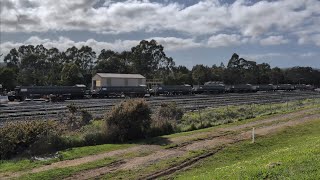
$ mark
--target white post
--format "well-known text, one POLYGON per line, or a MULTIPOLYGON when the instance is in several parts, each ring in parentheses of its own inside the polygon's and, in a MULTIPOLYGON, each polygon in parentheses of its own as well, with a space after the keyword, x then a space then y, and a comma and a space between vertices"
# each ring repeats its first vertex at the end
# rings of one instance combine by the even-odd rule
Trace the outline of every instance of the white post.
POLYGON ((252 143, 255 143, 255 128, 253 126, 252 133, 252 143))

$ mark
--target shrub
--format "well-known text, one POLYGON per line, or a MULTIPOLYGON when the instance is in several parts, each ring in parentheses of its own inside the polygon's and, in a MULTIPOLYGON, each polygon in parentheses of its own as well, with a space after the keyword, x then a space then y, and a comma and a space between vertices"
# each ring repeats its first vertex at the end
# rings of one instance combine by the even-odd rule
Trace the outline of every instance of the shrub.
POLYGON ((89 123, 93 118, 91 114, 87 111, 82 109, 74 104, 71 104, 67 106, 68 110, 69 110, 70 114, 66 123, 67 126, 69 130, 74 130, 78 129, 83 126, 89 124, 89 123), (79 118, 80 115, 80 120, 79 118))
POLYGON ((158 112, 158 116, 167 120, 180 120, 183 116, 184 113, 182 109, 176 106, 178 105, 174 102, 169 102, 171 103, 165 103, 161 104, 161 105, 158 112))
POLYGON ((162 121, 160 124, 159 121, 155 120, 153 120, 153 122, 151 126, 150 130, 148 134, 152 137, 164 135, 174 133, 176 128, 174 127, 176 126, 172 125, 173 124, 167 121, 162 121))
MULTIPOLYGON (((21 121, 13 123, 12 122, 4 124, 0 129, 0 158, 5 159, 9 158, 19 153, 23 152, 29 148, 37 142, 48 138, 57 134, 56 129, 56 124, 52 121, 21 121)), ((45 146, 45 144, 40 144, 41 146, 45 146)), ((40 148, 42 147, 37 147, 40 148)))
POLYGON ((151 110, 148 104, 144 100, 139 99, 135 100, 130 100, 124 101, 114 107, 111 112, 107 114, 105 118, 106 122, 106 128, 105 126, 107 137, 114 141, 123 142, 127 140, 132 140, 142 138, 146 136, 150 128, 151 120, 151 110))

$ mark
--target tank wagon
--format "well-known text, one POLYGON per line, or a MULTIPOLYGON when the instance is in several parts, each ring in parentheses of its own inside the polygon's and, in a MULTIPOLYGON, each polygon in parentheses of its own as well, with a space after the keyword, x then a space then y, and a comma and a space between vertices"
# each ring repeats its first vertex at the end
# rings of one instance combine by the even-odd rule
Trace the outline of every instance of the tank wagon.
POLYGON ((314 91, 315 89, 316 88, 312 85, 301 84, 297 84, 296 86, 295 84, 295 88, 296 90, 305 91, 314 91))
POLYGON ((234 85, 230 87, 229 92, 234 93, 246 93, 253 92, 257 92, 256 86, 254 86, 250 84, 240 84, 238 85, 234 85))
POLYGON ((111 86, 109 87, 102 87, 98 88, 92 92, 92 97, 95 98, 114 97, 128 96, 129 97, 143 97, 148 93, 147 90, 146 86, 111 86))
POLYGON ((295 90, 295 86, 290 84, 279 84, 281 85, 277 85, 277 90, 282 91, 291 91, 295 90))
POLYGON ((9 95, 8 97, 9 101, 19 100, 22 101, 26 99, 27 98, 35 99, 36 98, 46 98, 63 100, 66 99, 73 99, 84 98, 86 90, 86 86, 84 85, 77 85, 75 86, 17 86, 14 91, 14 94, 9 95))
POLYGON ((272 84, 268 84, 266 85, 258 85, 257 87, 257 91, 275 91, 277 88, 278 87, 272 84))
POLYGON ((212 82, 208 82, 203 85, 199 85, 201 86, 194 87, 193 92, 196 94, 200 94, 204 93, 208 94, 221 93, 225 93, 226 91, 226 86, 222 83, 218 82, 220 83, 212 82))
POLYGON ((165 85, 155 86, 151 89, 150 90, 150 95, 156 95, 154 96, 163 95, 184 95, 191 94, 192 92, 192 88, 191 86, 186 84, 187 85, 165 85))

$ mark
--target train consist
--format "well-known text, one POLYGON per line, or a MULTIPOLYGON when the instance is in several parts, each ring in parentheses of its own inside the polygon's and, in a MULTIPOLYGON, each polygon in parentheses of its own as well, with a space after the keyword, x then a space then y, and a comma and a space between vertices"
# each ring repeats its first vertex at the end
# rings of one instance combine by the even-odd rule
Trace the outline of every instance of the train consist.
POLYGON ((44 98, 49 99, 52 101, 58 101, 66 99, 80 99, 85 97, 86 91, 86 86, 82 85, 77 85, 73 86, 17 86, 14 91, 9 94, 8 95, 8 100, 11 101, 17 100, 21 101, 25 100, 29 98, 31 99, 44 98))
POLYGON ((111 86, 109 87, 105 87, 97 88, 96 90, 92 91, 91 96, 93 98, 97 98, 120 97, 124 96, 133 97, 144 97, 147 93, 148 95, 148 91, 146 87, 147 86, 111 86))
POLYGON ((291 91, 295 90, 306 91, 314 91, 315 87, 311 85, 306 85, 302 84, 296 85, 287 84, 273 85, 272 84, 264 85, 238 84, 240 85, 226 85, 220 82, 208 82, 203 85, 195 85, 192 87, 189 85, 163 85, 155 86, 148 90, 146 86, 120 86, 102 87, 95 90, 91 91, 86 90, 86 86, 82 85, 70 86, 19 86, 15 88, 15 91, 8 95, 9 101, 13 101, 17 100, 22 101, 28 99, 44 98, 53 101, 59 101, 67 99, 79 99, 87 97, 92 98, 124 97, 145 97, 147 94, 152 96, 171 95, 211 94, 226 93, 251 93, 259 91, 264 91, 268 92, 275 91, 291 91))

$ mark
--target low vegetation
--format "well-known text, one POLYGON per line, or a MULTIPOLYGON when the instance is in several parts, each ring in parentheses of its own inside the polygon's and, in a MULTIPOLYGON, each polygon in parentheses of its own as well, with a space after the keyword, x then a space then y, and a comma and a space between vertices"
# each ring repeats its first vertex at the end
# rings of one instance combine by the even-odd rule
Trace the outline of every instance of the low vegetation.
MULTIPOLYGON (((192 135, 198 133, 215 131, 216 128, 234 126, 266 118, 261 116, 267 115, 271 117, 276 113, 284 113, 305 108, 314 110, 306 112, 313 114, 320 110, 315 111, 314 107, 320 107, 310 100, 292 102, 288 105, 280 103, 271 105, 256 105, 255 115, 257 117, 243 122, 241 118, 234 118, 234 123, 225 125, 192 131, 173 134, 159 137, 149 138, 152 134, 155 121, 161 118, 169 123, 173 128, 173 132, 182 131, 178 128, 184 127, 183 123, 191 116, 200 113, 198 112, 185 112, 181 119, 174 115, 168 112, 184 112, 173 103, 163 105, 151 115, 151 119, 150 126, 145 135, 149 139, 136 141, 127 141, 131 144, 104 144, 113 142, 107 139, 106 132, 107 128, 106 123, 106 119, 112 117, 113 112, 106 114, 105 119, 91 121, 86 125, 74 131, 63 131, 58 137, 65 150, 48 155, 40 156, 36 156, 26 159, 15 158, 15 160, 4 160, 0 161, 0 176, 4 177, 7 174, 20 171, 26 172, 33 168, 50 164, 59 161, 83 157, 90 155, 105 153, 113 150, 122 149, 134 146, 138 144, 160 144, 162 149, 168 150, 177 146, 184 141, 174 143, 168 142, 161 144, 159 140, 184 137, 191 141, 195 140, 192 135), (94 143, 103 145, 88 146, 94 142, 87 142, 89 135, 95 141, 94 143), (98 141, 94 134, 102 135, 102 141, 98 141), (165 112, 170 111, 160 115, 159 112, 165 112), (274 107, 271 112, 270 107, 274 107), (257 113, 261 111, 260 115, 257 113)), ((305 134, 312 134, 316 131, 311 129, 307 125, 298 130, 293 128, 280 133, 278 137, 270 141, 266 138, 259 137, 256 144, 244 143, 237 143, 235 147, 237 147, 233 152, 231 146, 218 153, 220 159, 214 159, 215 163, 219 165, 225 165, 230 160, 230 167, 238 158, 244 164, 247 162, 241 157, 237 156, 237 152, 250 159, 251 155, 257 152, 252 151, 256 148, 263 153, 267 153, 273 149, 268 147, 281 148, 282 140, 286 148, 290 140, 298 145, 292 149, 302 146, 313 148, 307 144, 298 144, 304 138, 310 140, 305 134), (291 136, 294 137, 299 136, 300 140, 290 139, 291 136), (226 150, 230 157, 222 153, 226 150), (253 150, 245 154, 245 150, 253 150), (296 131, 299 135, 292 135, 296 131), (283 133, 290 133, 282 137, 283 133), (278 146, 273 146, 278 143, 278 146)), ((18 179, 41 179, 50 177, 54 179, 59 179, 76 174, 88 169, 93 169, 121 161, 121 158, 129 158, 141 156, 146 156, 149 152, 124 151, 123 155, 113 157, 105 159, 100 159, 95 161, 61 169, 57 168, 52 170, 31 174, 23 174, 18 179)), ((135 178, 144 176, 161 169, 165 169, 171 166, 203 153, 202 149, 198 151, 192 151, 185 155, 173 158, 162 160, 155 164, 139 170, 121 171, 117 171, 102 177, 107 179, 115 177, 130 178, 135 178)), ((285 161, 273 160, 266 164, 277 167, 287 163, 285 161)), ((240 106, 229 107, 224 111, 231 111, 232 109, 247 108, 244 104, 240 106)), ((211 179, 210 175, 198 177, 196 172, 192 172, 196 174, 195 179, 211 179)), ((207 109, 201 111, 201 116, 209 112, 215 111, 218 109, 207 109)), ((140 100, 136 101, 124 102, 123 107, 130 103, 146 103, 140 100)), ((192 177, 190 174, 186 175, 183 173, 178 175, 183 179, 192 177)), ((320 127, 318 123, 311 124, 312 128, 320 127)), ((201 136, 194 136, 197 138, 204 138, 201 136)), ((240 176, 244 178, 251 176, 251 173, 249 176, 240 176)), ((131 108, 135 109, 133 105, 131 104, 131 108)), ((27 148, 24 152, 31 150, 27 148)), ((223 108, 219 108, 223 113, 223 108)), ((257 176, 260 180, 262 176, 257 176)), ((135 113, 135 110, 130 111, 135 113)), ((320 136, 316 133, 315 136, 320 136)), ((230 169, 225 170, 230 172, 230 169)), ((270 157, 274 155, 266 156, 270 157)), ((315 167, 318 167, 316 163, 315 167)))
POLYGON ((296 127, 288 128, 270 137, 261 137, 253 144, 249 142, 242 142, 226 148, 218 153, 195 166, 192 169, 173 175, 176 179, 320 179, 320 121, 315 121, 313 122, 304 124, 296 127))
POLYGON ((92 116, 88 113, 76 107, 70 106, 70 118, 78 125, 73 125, 68 121, 64 123, 53 121, 33 121, 14 123, 8 123, 0 128, 0 143, 1 147, 0 154, 1 159, 6 159, 18 156, 26 156, 28 157, 43 154, 50 154, 60 150, 76 147, 89 146, 112 143, 135 142, 136 140, 146 138, 175 133, 200 129, 256 117, 277 113, 282 113, 314 104, 314 100, 297 101, 289 103, 284 103, 260 105, 251 105, 231 106, 214 109, 205 109, 192 112, 185 112, 174 103, 162 104, 159 109, 152 111, 147 103, 139 98, 135 100, 127 100, 115 106, 110 112, 106 114, 104 120, 91 120, 92 116))
POLYGON ((0 128, 0 155, 1 159, 9 158, 24 152, 29 149, 33 149, 38 151, 44 147, 48 147, 48 146, 54 139, 58 135, 55 130, 58 123, 51 121, 24 121, 17 123, 8 123, 4 125, 0 128), (41 146, 36 146, 40 144, 41 146), (32 147, 37 147, 36 149, 32 147))
POLYGON ((177 128, 181 131, 188 131, 205 128, 237 121, 241 121, 247 119, 249 119, 266 115, 281 113, 288 112, 305 106, 309 104, 314 104, 316 100, 301 100, 285 103, 263 104, 236 105, 230 106, 225 106, 213 109, 211 108, 203 109, 199 109, 193 112, 186 113, 183 117, 177 124, 177 128))
POLYGON ((107 138, 115 142, 122 142, 130 140, 133 140, 146 137, 151 124, 151 109, 145 101, 141 100, 127 100, 129 101, 124 101, 114 107, 111 112, 106 115, 105 122, 105 130, 107 138))

